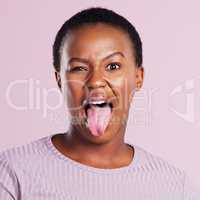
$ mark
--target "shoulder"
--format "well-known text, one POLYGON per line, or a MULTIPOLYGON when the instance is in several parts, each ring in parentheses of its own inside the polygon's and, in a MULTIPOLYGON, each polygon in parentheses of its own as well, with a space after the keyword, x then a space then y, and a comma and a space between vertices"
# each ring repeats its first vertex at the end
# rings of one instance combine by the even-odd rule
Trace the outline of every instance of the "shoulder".
POLYGON ((200 198, 200 188, 196 186, 198 185, 196 184, 195 184, 187 174, 185 174, 184 183, 184 200, 199 200, 200 198))
POLYGON ((16 146, 11 148, 6 149, 0 152, 0 199, 17 199, 20 194, 19 181, 25 176, 20 176, 21 172, 25 171, 27 170, 23 170, 28 167, 31 169, 31 167, 36 160, 37 155, 44 151, 44 145, 45 138, 41 138, 39 139, 31 142, 20 146, 16 146))
POLYGON ((175 179, 181 182, 182 183, 184 183, 185 176, 185 172, 184 170, 179 168, 173 164, 157 155, 151 153, 143 148, 136 145, 134 145, 136 153, 136 155, 137 163, 138 167, 142 168, 146 173, 150 173, 158 176, 170 179, 175 179))
POLYGON ((2 163, 6 163, 11 165, 11 166, 17 163, 21 163, 20 162, 24 163, 29 160, 32 159, 37 159, 38 156, 45 153, 45 151, 47 151, 46 143, 47 139, 51 136, 45 136, 41 138, 40 138, 25 144, 16 146, 14 147, 8 148, 0 152, 0 165, 2 165, 2 163))
POLYGON ((179 168, 173 164, 157 155, 153 154, 139 146, 133 145, 135 148, 135 162, 136 160, 135 167, 135 171, 137 172, 137 176, 142 178, 145 182, 144 181, 143 185, 147 184, 148 188, 156 185, 156 189, 160 188, 160 191, 164 191, 162 193, 171 191, 171 195, 173 195, 173 197, 178 197, 172 199, 179 199, 180 195, 184 200, 199 200, 200 198, 200 194, 199 190, 196 185, 192 182, 190 178, 185 171, 185 170, 179 168))

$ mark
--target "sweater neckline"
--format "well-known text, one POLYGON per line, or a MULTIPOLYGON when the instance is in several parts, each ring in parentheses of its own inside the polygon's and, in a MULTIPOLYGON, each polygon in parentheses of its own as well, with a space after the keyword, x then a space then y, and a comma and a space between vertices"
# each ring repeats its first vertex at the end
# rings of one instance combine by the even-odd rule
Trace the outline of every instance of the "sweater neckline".
POLYGON ((59 151, 55 146, 52 141, 52 137, 57 134, 52 134, 48 136, 47 137, 47 144, 48 148, 52 151, 52 153, 58 157, 56 158, 59 158, 63 160, 73 166, 83 170, 92 172, 97 173, 102 173, 106 174, 119 173, 126 172, 130 171, 130 170, 135 168, 135 167, 138 163, 138 150, 137 146, 132 144, 133 143, 128 142, 125 143, 129 145, 133 148, 134 148, 134 155, 131 162, 130 161, 129 165, 117 168, 99 168, 87 165, 74 160, 68 157, 59 151))

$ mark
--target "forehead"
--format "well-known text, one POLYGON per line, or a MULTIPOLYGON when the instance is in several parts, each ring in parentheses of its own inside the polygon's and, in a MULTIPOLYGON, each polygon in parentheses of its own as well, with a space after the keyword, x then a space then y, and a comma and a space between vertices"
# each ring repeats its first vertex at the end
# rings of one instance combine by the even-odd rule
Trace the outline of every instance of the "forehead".
POLYGON ((127 55, 133 54, 133 48, 132 43, 129 36, 125 31, 120 28, 116 26, 111 25, 102 23, 98 23, 96 24, 90 24, 84 25, 69 32, 64 42, 64 48, 65 54, 66 52, 68 56, 83 56, 89 58, 99 58, 103 57, 110 52, 116 51, 120 51, 127 55))

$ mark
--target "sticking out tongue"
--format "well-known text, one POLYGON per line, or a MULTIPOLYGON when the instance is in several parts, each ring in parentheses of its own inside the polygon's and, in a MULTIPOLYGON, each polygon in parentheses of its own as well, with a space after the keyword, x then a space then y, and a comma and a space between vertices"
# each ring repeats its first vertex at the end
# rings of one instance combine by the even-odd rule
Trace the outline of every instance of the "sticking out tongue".
POLYGON ((95 106, 96 105, 91 105, 90 108, 87 109, 87 118, 88 126, 93 136, 99 136, 103 134, 109 122, 111 115, 111 109, 109 105, 107 105, 103 107, 95 106))

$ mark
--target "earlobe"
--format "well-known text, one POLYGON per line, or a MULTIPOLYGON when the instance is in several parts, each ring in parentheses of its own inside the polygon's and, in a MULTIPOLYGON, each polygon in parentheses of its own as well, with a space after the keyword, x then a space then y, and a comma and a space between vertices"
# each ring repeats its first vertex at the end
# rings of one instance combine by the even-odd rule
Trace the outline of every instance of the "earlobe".
POLYGON ((143 84, 144 70, 145 69, 141 66, 142 67, 138 67, 136 70, 136 91, 139 91, 143 84))
POLYGON ((59 72, 55 71, 55 75, 58 86, 61 91, 62 91, 61 83, 61 79, 60 74, 59 72))

